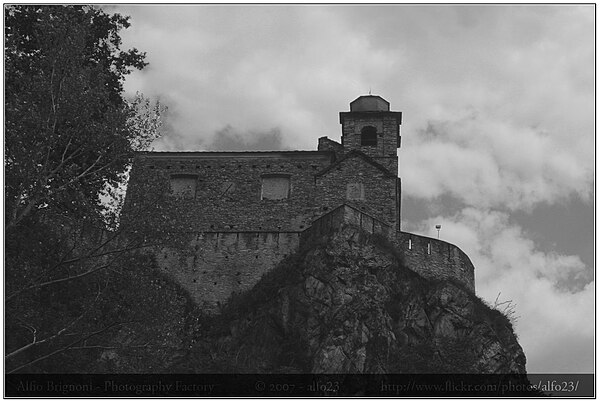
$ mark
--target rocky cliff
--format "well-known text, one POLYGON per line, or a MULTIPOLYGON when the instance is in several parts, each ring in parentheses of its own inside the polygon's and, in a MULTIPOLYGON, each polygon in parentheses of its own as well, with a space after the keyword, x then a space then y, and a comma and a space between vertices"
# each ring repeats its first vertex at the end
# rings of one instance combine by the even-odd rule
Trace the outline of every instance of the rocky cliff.
POLYGON ((525 373, 525 357, 508 319, 499 312, 490 308, 463 286, 449 281, 433 281, 424 279, 404 266, 402 256, 383 238, 367 234, 349 224, 302 249, 298 253, 287 258, 273 271, 269 273, 249 292, 231 298, 222 315, 199 320, 196 327, 193 346, 174 369, 179 371, 210 372, 414 373, 525 373))

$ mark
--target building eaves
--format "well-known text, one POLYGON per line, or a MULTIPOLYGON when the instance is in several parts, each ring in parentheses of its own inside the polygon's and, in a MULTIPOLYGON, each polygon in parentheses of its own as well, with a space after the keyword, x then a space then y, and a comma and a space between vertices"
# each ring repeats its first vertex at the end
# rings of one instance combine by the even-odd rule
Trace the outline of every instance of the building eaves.
POLYGON ((334 152, 330 151, 313 151, 297 150, 295 151, 200 151, 166 151, 140 152, 136 153, 137 158, 160 159, 168 159, 172 158, 181 159, 211 159, 234 158, 299 158, 304 159, 311 158, 326 159, 333 160, 334 156, 334 152))

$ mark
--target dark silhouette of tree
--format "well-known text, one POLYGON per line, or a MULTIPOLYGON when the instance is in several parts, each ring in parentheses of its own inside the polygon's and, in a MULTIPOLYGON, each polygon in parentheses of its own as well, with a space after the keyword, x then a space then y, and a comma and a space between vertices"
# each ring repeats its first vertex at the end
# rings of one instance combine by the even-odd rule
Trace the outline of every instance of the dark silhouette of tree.
POLYGON ((52 6, 12 5, 5 8, 5 332, 6 372, 75 372, 84 370, 99 357, 99 351, 110 349, 146 349, 154 343, 152 338, 123 336, 152 323, 147 307, 159 312, 161 308, 148 302, 148 296, 159 302, 166 287, 154 287, 146 275, 154 269, 151 260, 133 252, 147 244, 133 236, 122 236, 126 229, 116 227, 99 196, 121 184, 135 152, 147 149, 159 133, 161 107, 139 95, 132 101, 123 97, 123 80, 130 71, 146 67, 145 54, 134 49, 122 51, 119 32, 129 26, 128 18, 118 14, 110 15, 93 6, 52 6), (136 271, 137 266, 146 270, 145 276, 136 271), (146 301, 140 309, 135 301, 146 301))

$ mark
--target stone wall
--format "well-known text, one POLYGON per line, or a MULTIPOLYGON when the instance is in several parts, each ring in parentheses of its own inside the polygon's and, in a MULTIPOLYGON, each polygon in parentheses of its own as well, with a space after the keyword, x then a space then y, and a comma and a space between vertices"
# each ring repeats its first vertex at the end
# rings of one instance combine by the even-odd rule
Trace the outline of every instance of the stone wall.
POLYGON ((342 145, 336 141, 332 140, 325 136, 318 139, 318 151, 333 151, 336 155, 337 158, 341 158, 346 151, 342 145))
POLYGON ((146 153, 138 155, 131 170, 124 217, 142 214, 154 219, 156 225, 162 225, 168 232, 221 231, 303 231, 317 218, 334 208, 349 201, 370 214, 398 228, 399 219, 398 196, 400 190, 394 174, 384 172, 358 156, 347 158, 329 170, 335 157, 333 151, 315 151, 311 152, 187 153, 146 153), (289 186, 289 197, 277 198, 264 198, 263 186, 270 183, 267 178, 285 178, 289 186), (180 188, 183 180, 188 192, 179 192, 180 188))
POLYGON ((250 289, 257 283, 263 274, 273 269, 277 263, 298 249, 300 232, 200 232, 190 235, 189 244, 184 248, 164 247, 154 250, 159 267, 171 276, 190 293, 194 300, 208 311, 213 312, 234 293, 250 289))
POLYGON ((301 231, 309 226, 312 221, 323 213, 323 207, 316 202, 315 174, 332 163, 333 152, 321 151, 306 152, 168 153, 145 153, 137 156, 131 172, 124 216, 141 213, 152 216, 158 225, 163 214, 167 217, 169 229, 187 232, 200 231, 301 231), (289 175, 290 190, 288 199, 266 200, 261 197, 263 178, 270 175, 289 175), (170 179, 174 175, 194 175, 197 179, 194 195, 190 197, 177 197, 171 193, 170 179))
POLYGON ((402 253, 404 257, 404 261, 408 268, 429 279, 453 279, 467 286, 471 291, 475 292, 474 275, 474 267, 468 256, 458 247, 445 241, 405 232, 399 232, 396 236, 396 242, 397 247, 402 253))
MULTIPOLYGON (((396 203, 398 191, 396 177, 385 172, 368 163, 358 155, 342 161, 336 166, 316 178, 317 191, 317 204, 331 210, 343 204, 351 204, 360 210, 375 217, 389 225, 395 228, 398 220, 396 203)), ((328 213, 324 209, 321 214, 328 213)))
POLYGON ((347 224, 355 226, 371 234, 381 234, 391 241, 404 258, 405 266, 428 279, 454 279, 474 292, 474 268, 468 257, 456 246, 443 241, 404 232, 396 232, 393 227, 352 205, 344 204, 336 208, 314 221, 310 227, 301 232, 274 232, 264 231, 214 232, 206 231, 188 234, 189 240, 184 247, 164 246, 155 250, 155 254, 158 266, 185 288, 197 303, 209 312, 215 312, 232 294, 248 290, 254 286, 266 272, 270 271, 283 259, 298 250, 299 246, 321 241, 327 235, 347 224))

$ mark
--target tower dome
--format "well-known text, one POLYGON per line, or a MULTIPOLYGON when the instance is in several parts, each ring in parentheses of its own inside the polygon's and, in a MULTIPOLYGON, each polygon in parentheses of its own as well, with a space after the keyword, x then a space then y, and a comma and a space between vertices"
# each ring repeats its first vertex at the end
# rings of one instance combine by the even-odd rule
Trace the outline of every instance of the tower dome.
POLYGON ((390 111, 390 103, 381 97, 376 95, 365 95, 359 97, 355 100, 350 103, 350 112, 385 112, 390 111))

